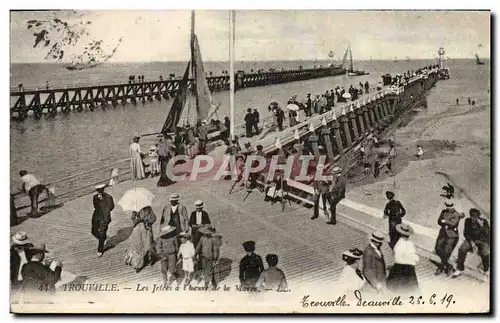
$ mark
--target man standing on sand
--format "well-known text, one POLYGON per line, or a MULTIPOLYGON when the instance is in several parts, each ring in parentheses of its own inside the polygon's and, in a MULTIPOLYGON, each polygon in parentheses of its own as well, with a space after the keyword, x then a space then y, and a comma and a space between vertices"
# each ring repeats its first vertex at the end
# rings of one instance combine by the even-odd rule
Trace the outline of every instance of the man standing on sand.
POLYGON ((330 205, 331 219, 326 224, 336 225, 336 209, 337 205, 341 200, 345 198, 346 185, 346 181, 345 176, 342 175, 342 169, 339 167, 334 167, 332 171, 335 174, 336 178, 332 191, 330 193, 330 205))
POLYGON ((111 221, 111 212, 114 208, 114 202, 112 197, 108 194, 104 192, 106 185, 102 184, 95 187, 97 194, 93 198, 93 202, 94 210, 92 218, 92 226, 91 231, 93 236, 98 239, 98 243, 97 254, 100 258, 103 255, 105 242, 107 235, 108 226, 111 221))
POLYGON ((393 249, 398 239, 399 235, 396 230, 396 225, 402 223, 402 217, 406 215, 406 211, 400 202, 394 199, 395 195, 392 191, 386 191, 386 196, 389 201, 386 205, 384 210, 384 214, 383 218, 389 218, 389 237, 390 239, 389 246, 393 249))
POLYGON ((257 135, 258 135, 260 131, 259 129, 260 115, 257 109, 254 109, 252 114, 254 118, 253 129, 254 127, 254 134, 257 135))
POLYGON ((459 240, 458 229, 460 220, 466 216, 462 213, 458 213, 453 207, 454 203, 446 201, 445 204, 446 208, 441 213, 438 219, 438 224, 441 228, 438 235, 435 246, 435 252, 441 258, 441 263, 434 275, 438 275, 444 272, 448 275, 452 267, 448 262, 449 259, 459 240))

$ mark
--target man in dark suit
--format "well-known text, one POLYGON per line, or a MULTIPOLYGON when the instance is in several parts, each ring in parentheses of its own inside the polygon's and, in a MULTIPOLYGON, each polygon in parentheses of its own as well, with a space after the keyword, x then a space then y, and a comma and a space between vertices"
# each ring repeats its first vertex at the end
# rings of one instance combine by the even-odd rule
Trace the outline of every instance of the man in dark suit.
POLYGON ((386 266, 384 257, 381 251, 381 247, 384 240, 383 235, 379 232, 374 232, 371 236, 369 245, 365 249, 363 253, 363 274, 366 279, 368 283, 372 288, 380 293, 386 288, 386 266))
POLYGON ((393 249, 395 245, 399 238, 399 235, 395 229, 396 225, 401 224, 402 222, 402 218, 406 213, 406 211, 400 202, 394 199, 395 195, 392 191, 386 191, 386 196, 389 201, 386 205, 384 211, 384 219, 387 218, 389 219, 389 235, 390 239, 389 246, 393 249))
POLYGON ((260 131, 258 126, 260 121, 260 115, 257 109, 254 109, 252 114, 254 118, 253 129, 254 127, 254 134, 257 135, 258 135, 260 131))
POLYGON ((104 246, 106 238, 108 227, 111 220, 111 212, 114 208, 114 202, 112 197, 108 194, 104 192, 105 186, 104 184, 95 187, 97 194, 93 198, 93 202, 94 210, 92 218, 92 235, 98 239, 98 248, 97 253, 100 258, 104 252, 104 246))
POLYGON ((448 261, 459 240, 458 228, 460 220, 465 217, 465 215, 456 211, 452 202, 447 201, 445 204, 446 208, 441 213, 437 221, 439 226, 441 227, 435 245, 435 252, 441 258, 441 263, 434 274, 438 275, 444 272, 448 275, 452 267, 448 262, 448 261))
POLYGON ((346 180, 342 173, 342 169, 339 167, 333 167, 333 173, 335 174, 336 178, 334 185, 330 194, 330 205, 331 219, 326 223, 329 224, 336 225, 336 209, 337 205, 341 200, 345 198, 346 184, 346 180))
POLYGON ((311 95, 309 92, 307 95, 306 102, 305 106, 306 106, 305 112, 306 116, 312 116, 312 102, 311 95))
POLYGON ((472 208, 469 210, 470 217, 465 219, 464 228, 464 235, 465 239, 459 248, 457 263, 457 268, 451 278, 455 278, 461 275, 464 269, 464 264, 468 253, 472 251, 480 256, 482 260, 482 266, 483 264, 482 272, 486 274, 488 273, 490 265, 489 257, 490 251, 490 227, 487 219, 481 217, 481 213, 478 209, 472 208))
POLYGON ((47 301, 46 296, 53 295, 55 292, 55 285, 61 276, 62 268, 62 264, 57 261, 49 264, 44 262, 45 252, 47 252, 43 246, 42 248, 30 249, 28 258, 29 258, 28 262, 22 267, 21 272, 23 279, 21 290, 23 292, 24 300, 30 303, 30 301, 35 303, 47 301))
POLYGON ((205 225, 211 224, 209 216, 207 212, 203 210, 204 204, 200 199, 195 202, 195 208, 196 210, 192 212, 189 220, 188 225, 191 229, 191 234, 193 238, 193 243, 196 247, 201 237, 201 234, 197 232, 199 228, 205 225))

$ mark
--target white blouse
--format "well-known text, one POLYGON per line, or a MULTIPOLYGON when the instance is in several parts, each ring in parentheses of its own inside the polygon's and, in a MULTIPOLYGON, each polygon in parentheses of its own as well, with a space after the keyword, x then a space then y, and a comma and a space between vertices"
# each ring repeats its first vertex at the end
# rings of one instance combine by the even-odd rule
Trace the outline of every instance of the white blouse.
POLYGON ((341 273, 341 274, 337 282, 338 287, 340 292, 352 292, 356 290, 360 290, 365 285, 365 279, 360 277, 356 272, 355 269, 350 266, 345 266, 341 273))
POLYGON ((416 252, 414 245, 411 241, 403 238, 400 238, 394 247, 394 262, 398 264, 410 265, 415 266, 418 261, 419 261, 419 257, 416 252))

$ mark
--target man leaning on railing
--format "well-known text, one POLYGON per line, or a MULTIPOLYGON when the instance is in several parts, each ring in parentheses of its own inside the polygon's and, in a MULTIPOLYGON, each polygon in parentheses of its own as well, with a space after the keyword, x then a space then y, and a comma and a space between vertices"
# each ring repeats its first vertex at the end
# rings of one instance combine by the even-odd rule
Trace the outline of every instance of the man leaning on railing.
POLYGON ((41 184, 37 178, 33 174, 29 174, 25 169, 19 172, 22 182, 21 191, 25 193, 30 197, 31 205, 31 211, 27 214, 34 217, 39 215, 38 203, 38 199, 41 193, 46 192, 48 199, 54 196, 49 190, 46 185, 41 184))

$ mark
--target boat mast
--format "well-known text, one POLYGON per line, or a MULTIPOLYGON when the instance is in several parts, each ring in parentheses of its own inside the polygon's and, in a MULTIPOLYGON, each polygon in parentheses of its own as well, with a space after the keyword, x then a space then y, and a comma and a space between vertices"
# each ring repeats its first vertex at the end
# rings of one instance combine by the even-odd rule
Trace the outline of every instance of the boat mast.
POLYGON ((349 41, 349 51, 350 63, 350 67, 349 71, 353 72, 352 71, 354 70, 353 67, 352 53, 350 43, 349 41))
POLYGON ((230 31, 229 36, 230 34, 229 45, 229 54, 230 64, 229 68, 230 84, 230 135, 232 140, 236 139, 235 138, 235 129, 234 124, 235 126, 234 101, 234 87, 235 83, 234 74, 234 54, 235 32, 235 11, 231 9, 230 14, 230 22, 229 27, 230 31))
MULTIPOLYGON (((194 50, 195 30, 195 12, 193 9, 191 12, 191 30, 190 39, 191 61, 191 72, 192 78, 196 83, 197 78, 196 71, 196 63, 194 50)), ((198 111, 198 98, 196 86, 192 83, 191 84, 191 88, 195 87, 195 91, 196 105, 195 111, 198 111)), ((188 109, 188 112, 187 120, 189 120, 190 112, 188 109)), ((197 120, 197 117, 194 119, 197 120)))

